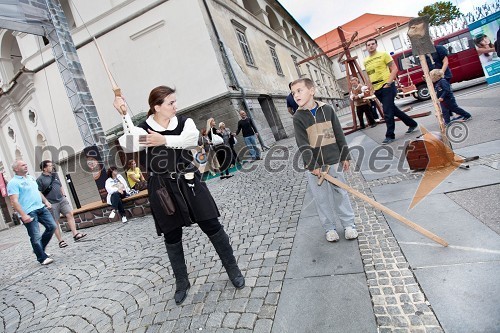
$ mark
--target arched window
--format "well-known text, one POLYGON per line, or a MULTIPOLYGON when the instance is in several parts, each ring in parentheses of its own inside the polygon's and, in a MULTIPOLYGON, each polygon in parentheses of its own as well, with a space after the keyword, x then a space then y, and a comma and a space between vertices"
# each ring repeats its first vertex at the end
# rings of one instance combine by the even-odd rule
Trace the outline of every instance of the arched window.
POLYGON ((243 0, 243 4, 245 9, 246 9, 250 12, 255 15, 257 15, 260 13, 261 9, 257 1, 255 0, 243 0))
POLYGON ((0 59, 3 59, 0 63, 0 77, 3 84, 8 84, 23 66, 21 61, 22 57, 19 46, 13 32, 9 30, 5 30, 3 34, 0 34, 0 59))
POLYGON ((283 28, 287 39, 290 43, 294 43, 293 38, 293 36, 292 36, 289 28, 286 22, 283 19, 282 25, 283 23, 283 28))
POLYGON ((294 42, 295 45, 298 46, 300 45, 300 41, 296 32, 294 32, 296 31, 292 29, 291 32, 292 30, 292 35, 294 42))
POLYGON ((272 9, 268 6, 266 6, 266 11, 268 15, 268 19, 270 24, 271 29, 275 30, 273 31, 278 31, 282 28, 276 15, 272 9))
POLYGON ((22 158, 22 154, 20 150, 18 149, 20 148, 16 148, 15 153, 15 160, 21 160, 22 158))

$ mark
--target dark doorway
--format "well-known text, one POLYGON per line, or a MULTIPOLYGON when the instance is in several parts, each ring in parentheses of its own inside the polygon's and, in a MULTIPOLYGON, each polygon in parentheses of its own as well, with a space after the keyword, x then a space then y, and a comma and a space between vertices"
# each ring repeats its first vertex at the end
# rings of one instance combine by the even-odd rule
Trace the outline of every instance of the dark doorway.
POLYGON ((260 105, 266 119, 271 129, 273 134, 276 141, 286 138, 288 137, 285 131, 282 123, 271 97, 267 95, 260 95, 258 99, 260 105))

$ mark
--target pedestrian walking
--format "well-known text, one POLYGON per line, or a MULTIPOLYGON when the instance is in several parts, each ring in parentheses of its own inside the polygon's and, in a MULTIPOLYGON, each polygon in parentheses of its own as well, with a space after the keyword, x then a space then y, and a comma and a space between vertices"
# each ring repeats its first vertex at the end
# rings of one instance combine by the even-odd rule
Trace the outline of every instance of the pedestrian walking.
POLYGON ((59 225, 60 225, 60 216, 61 212, 65 216, 73 236, 74 241, 79 241, 87 235, 86 233, 77 232, 74 216, 73 215, 71 206, 65 194, 61 182, 57 173, 54 169, 53 162, 49 160, 45 160, 40 163, 40 168, 42 173, 36 180, 39 190, 51 204, 50 211, 56 224, 55 233, 60 248, 64 248, 68 246, 62 236, 59 225))
MULTIPOLYGON (((293 116, 299 106, 298 105, 295 101, 293 97, 293 94, 290 92, 288 96, 286 97, 287 109, 290 114, 291 115, 293 116)), ((291 92, 291 87, 292 83, 291 81, 289 84, 289 88, 291 92)))
POLYGON ((202 128, 200 132, 200 138, 199 136, 198 146, 204 147, 203 148, 208 167, 208 171, 214 176, 220 172, 220 166, 216 157, 212 142, 209 138, 207 132, 206 128, 202 128))
POLYGON ((364 61, 365 68, 371 82, 375 91, 375 95, 382 104, 387 130, 382 144, 388 144, 395 141, 395 122, 394 117, 397 117, 405 123, 408 127, 406 134, 412 133, 418 126, 417 122, 403 112, 395 105, 394 100, 397 94, 397 90, 394 81, 397 75, 398 69, 392 58, 388 53, 377 51, 377 40, 372 38, 365 42, 369 55, 364 61))
POLYGON ((12 169, 16 175, 7 183, 7 191, 14 210, 18 213, 23 224, 26 228, 30 239, 31 245, 38 261, 43 265, 51 264, 53 260, 45 251, 46 247, 50 241, 57 225, 48 209, 52 206, 49 201, 44 197, 38 189, 38 185, 35 179, 30 175, 28 175, 28 168, 26 163, 22 160, 18 160, 13 163, 12 169), (40 236, 40 223, 46 228, 40 236))
POLYGON ((339 240, 339 236, 336 230, 336 225, 332 212, 336 215, 344 228, 344 235, 347 240, 354 239, 358 237, 354 222, 354 213, 348 195, 346 191, 328 182, 323 182, 320 186, 316 185, 321 172, 326 172, 345 183, 343 172, 349 169, 349 162, 350 158, 348 146, 339 120, 332 106, 314 99, 315 89, 313 81, 308 78, 295 80, 292 84, 292 92, 299 107, 293 118, 296 141, 304 161, 304 165, 307 170, 308 185, 317 209, 320 221, 326 233, 326 239, 330 242, 335 242, 339 240))
POLYGON ((453 92, 449 83, 445 78, 442 70, 438 69, 434 69, 429 73, 432 81, 441 107, 443 118, 445 125, 449 125, 453 121, 468 121, 472 119, 471 114, 459 107, 454 96, 453 92), (458 115, 458 116, 450 120, 452 112, 458 115))
POLYGON ((232 155, 231 158, 231 163, 230 167, 232 167, 238 163, 240 162, 234 147, 237 142, 237 140, 235 137, 234 133, 232 133, 230 129, 226 127, 224 122, 220 122, 219 125, 219 130, 221 134, 225 144, 229 146, 231 150, 232 155))
MULTIPOLYGON (((232 284, 239 289, 244 287, 245 280, 238 266, 227 234, 218 219, 220 215, 216 204, 206 184, 202 181, 201 174, 193 163, 191 148, 197 144, 199 133, 193 120, 184 116, 177 116, 177 103, 175 90, 166 86, 160 86, 155 88, 150 92, 148 101, 150 109, 146 121, 138 126, 150 134, 139 137, 140 144, 145 147, 146 163, 149 174, 148 185, 149 200, 158 236, 163 235, 168 255, 176 282, 176 289, 174 297, 176 304, 181 304, 185 299, 191 285, 188 276, 182 242, 183 227, 196 223, 208 237, 219 256, 232 284)), ((126 111, 126 106, 122 97, 115 97, 114 106, 125 118, 126 123, 133 125, 130 116, 126 111)))
POLYGON ((220 167, 220 178, 221 180, 233 177, 234 176, 229 174, 229 168, 231 164, 232 154, 230 146, 224 142, 221 131, 216 127, 214 118, 209 118, 207 121, 207 135, 212 143, 218 163, 220 167))
POLYGON ((238 135, 241 130, 246 145, 249 150, 252 160, 261 160, 261 154, 259 148, 257 147, 256 140, 257 136, 259 135, 251 119, 247 117, 246 111, 241 110, 239 113, 241 118, 238 123, 238 127, 235 135, 238 135))

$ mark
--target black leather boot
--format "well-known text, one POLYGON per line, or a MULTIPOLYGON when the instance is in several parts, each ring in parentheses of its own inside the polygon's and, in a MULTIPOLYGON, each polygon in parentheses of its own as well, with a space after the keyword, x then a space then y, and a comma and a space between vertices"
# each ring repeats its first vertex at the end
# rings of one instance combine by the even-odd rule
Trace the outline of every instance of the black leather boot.
POLYGON ((222 227, 217 233, 209 237, 210 240, 214 246, 230 279, 232 283, 237 289, 242 289, 245 285, 245 280, 237 264, 236 260, 234 256, 232 247, 229 242, 229 237, 222 227))
POLYGON ((176 290, 174 296, 175 303, 179 305, 186 299, 190 285, 191 287, 188 277, 187 269, 184 256, 182 242, 180 242, 173 244, 169 244, 165 243, 168 255, 176 281, 176 290))

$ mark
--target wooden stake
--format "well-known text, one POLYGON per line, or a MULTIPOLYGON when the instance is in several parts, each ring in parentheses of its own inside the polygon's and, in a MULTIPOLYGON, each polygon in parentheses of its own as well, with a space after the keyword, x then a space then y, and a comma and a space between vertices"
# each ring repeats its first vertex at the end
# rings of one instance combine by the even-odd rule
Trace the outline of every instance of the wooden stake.
POLYGON ((365 195, 354 189, 337 179, 333 177, 327 173, 322 172, 320 179, 325 179, 331 183, 345 190, 359 198, 367 202, 374 207, 391 216, 428 238, 436 242, 445 247, 449 244, 443 239, 422 227, 388 208, 365 195))

